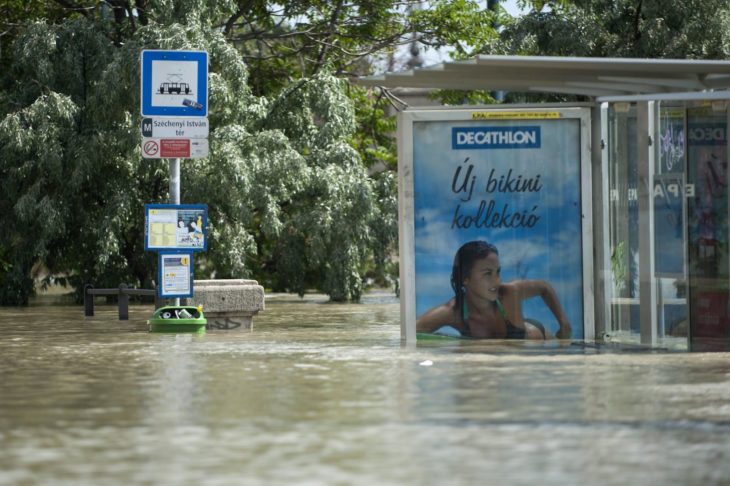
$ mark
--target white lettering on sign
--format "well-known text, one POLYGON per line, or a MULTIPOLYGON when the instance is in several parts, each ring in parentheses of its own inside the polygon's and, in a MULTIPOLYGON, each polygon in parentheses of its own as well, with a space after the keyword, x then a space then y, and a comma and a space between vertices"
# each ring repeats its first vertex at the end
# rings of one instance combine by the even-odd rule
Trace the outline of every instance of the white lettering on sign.
POLYGON ((142 121, 142 136, 146 138, 184 138, 188 139, 195 138, 207 138, 209 134, 209 128, 208 119, 204 117, 200 118, 167 118, 145 117, 142 121))
POLYGON ((685 184, 683 189, 679 183, 672 183, 664 185, 660 184, 655 184, 653 194, 655 198, 660 197, 679 197, 683 193, 685 197, 689 198, 694 197, 695 192, 695 188, 694 184, 685 184))
POLYGON ((725 140, 725 130, 720 127, 700 127, 696 128, 689 128, 689 139, 696 142, 705 141, 715 141, 720 142, 725 140))
POLYGON ((482 132, 472 132, 468 133, 462 132, 457 134, 457 144, 462 145, 466 144, 471 145, 475 144, 479 145, 483 145, 487 144, 492 145, 519 144, 532 143, 536 143, 536 134, 534 131, 530 132, 525 131, 511 132, 482 132))
MULTIPOLYGON (((653 194, 654 198, 674 197, 675 198, 683 196, 687 198, 691 198, 695 197, 695 184, 686 184, 674 183, 662 184, 658 183, 654 185, 653 194)), ((625 199, 631 202, 638 201, 638 192, 636 188, 628 188, 625 199)), ((618 202, 621 198, 618 189, 611 189, 609 192, 609 200, 612 202, 618 202)))
POLYGON ((523 126, 519 127, 454 127, 452 130, 452 149, 485 149, 498 148, 507 149, 530 148, 540 148, 541 144, 541 131, 539 126, 523 126))

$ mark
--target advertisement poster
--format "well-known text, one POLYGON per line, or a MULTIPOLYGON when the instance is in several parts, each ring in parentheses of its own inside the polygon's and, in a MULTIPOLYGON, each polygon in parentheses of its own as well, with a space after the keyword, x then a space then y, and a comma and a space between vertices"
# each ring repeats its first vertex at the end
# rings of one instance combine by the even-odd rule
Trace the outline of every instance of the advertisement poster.
POLYGON ((581 216, 584 211, 590 212, 589 195, 584 194, 589 168, 586 146, 588 114, 584 109, 571 110, 502 112, 463 112, 452 119, 414 120, 412 124, 413 183, 413 259, 415 314, 419 336, 434 329, 436 320, 449 321, 463 336, 502 339, 525 338, 524 329, 541 332, 549 338, 560 332, 565 320, 573 330, 566 337, 583 338, 586 314, 587 260, 591 246, 587 223, 581 216), (502 316, 490 323, 488 313, 502 316), (485 324, 473 316, 484 314, 485 324), (518 320, 529 324, 521 329, 518 320))
POLYGON ((193 253, 159 253, 159 264, 160 296, 166 298, 193 297, 193 253))
POLYGON ((694 188, 694 192, 689 205, 689 239, 694 263, 691 268, 694 277, 728 279, 728 265, 727 254, 721 250, 728 247, 728 176, 727 143, 726 139, 727 123, 724 116, 714 116, 710 114, 705 117, 699 116, 691 117, 688 125, 689 139, 688 148, 689 172, 688 177, 694 188))
POLYGON ((727 120, 724 112, 716 113, 709 111, 693 110, 688 117, 688 181, 693 184, 694 191, 688 205, 689 271, 690 301, 690 348, 695 351, 725 351, 730 348, 730 313, 727 306, 730 301, 730 263, 728 248, 728 187, 727 120))
POLYGON ((147 204, 145 208, 145 250, 178 250, 205 251, 207 247, 207 206, 202 204, 196 205, 185 205, 147 204))

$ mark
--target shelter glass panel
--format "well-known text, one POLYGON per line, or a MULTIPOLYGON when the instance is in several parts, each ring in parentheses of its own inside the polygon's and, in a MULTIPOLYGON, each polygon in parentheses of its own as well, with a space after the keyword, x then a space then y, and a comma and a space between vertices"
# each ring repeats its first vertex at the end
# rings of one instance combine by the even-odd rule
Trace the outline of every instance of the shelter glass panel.
POLYGON ((662 344, 686 348, 688 331, 688 305, 686 295, 687 249, 687 210, 688 196, 693 191, 688 187, 686 174, 687 148, 687 117, 683 103, 661 103, 658 112, 658 132, 653 138, 658 142, 652 145, 656 150, 653 188, 654 216, 655 277, 657 286, 657 337, 664 340, 662 344))
POLYGON ((605 330, 609 339, 629 340, 638 339, 639 328, 639 314, 638 309, 639 287, 638 270, 639 264, 637 173, 637 136, 636 132, 637 120, 635 107, 628 104, 612 104, 609 109, 609 141, 608 145, 609 157, 609 246, 611 267, 610 272, 611 277, 608 291, 610 298, 610 320, 605 330))
POLYGON ((690 345, 692 350, 727 350, 730 346, 730 291, 729 287, 730 273, 728 214, 728 149, 727 138, 728 124, 726 102, 715 102, 687 109, 688 129, 687 151, 688 155, 688 185, 693 191, 688 200, 688 240, 689 252, 688 281, 690 304, 690 345))
POLYGON ((637 106, 627 103, 614 103, 608 110, 609 220, 610 281, 607 291, 610 304, 610 312, 605 331, 609 340, 632 343, 646 342, 641 335, 641 306, 656 306, 650 333, 657 338, 657 345, 674 348, 687 348, 688 320, 688 308, 686 296, 687 250, 687 197, 691 192, 686 179, 687 144, 686 139, 686 110, 682 104, 661 104, 656 111, 656 132, 648 135, 657 142, 646 148, 638 146, 638 131, 647 128, 637 125, 637 106), (653 151, 653 173, 652 196, 653 224, 647 225, 650 216, 639 211, 639 167, 641 150, 653 151), (640 258, 652 258, 654 271, 651 280, 656 291, 654 300, 649 296, 642 296, 640 290, 640 258), (653 238, 653 250, 651 255, 641 255, 640 242, 641 236, 653 238))

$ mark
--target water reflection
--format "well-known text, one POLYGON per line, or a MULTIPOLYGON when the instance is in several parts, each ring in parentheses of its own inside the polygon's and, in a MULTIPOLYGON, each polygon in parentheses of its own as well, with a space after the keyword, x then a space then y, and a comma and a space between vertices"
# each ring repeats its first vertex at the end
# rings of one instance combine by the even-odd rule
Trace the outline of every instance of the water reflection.
POLYGON ((267 310, 254 320, 254 332, 214 331, 203 336, 150 334, 145 330, 151 307, 132 308, 129 322, 116 321, 116 308, 100 308, 94 318, 82 318, 82 308, 55 306, 0 311, 0 369, 6 371, 0 385, 0 484, 90 483, 190 484, 469 484, 507 481, 511 484, 641 483, 665 481, 674 484, 722 484, 730 474, 730 354, 630 353, 576 346, 558 347, 554 344, 465 342, 430 344, 413 349, 401 348, 397 304, 392 296, 377 293, 364 305, 334 305, 317 296, 304 301, 282 296, 267 301, 267 310))

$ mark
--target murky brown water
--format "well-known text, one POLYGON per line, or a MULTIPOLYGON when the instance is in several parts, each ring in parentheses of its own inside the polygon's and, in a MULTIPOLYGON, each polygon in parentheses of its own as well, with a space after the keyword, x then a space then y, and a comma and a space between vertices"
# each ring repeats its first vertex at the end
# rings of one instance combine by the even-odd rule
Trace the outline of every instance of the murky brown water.
POLYGON ((535 343, 455 342, 425 344, 415 349, 401 348, 397 304, 393 296, 369 295, 363 305, 333 305, 315 297, 304 301, 288 297, 270 299, 253 332, 215 331, 202 336, 149 334, 144 321, 152 314, 151 306, 132 307, 129 322, 118 322, 115 307, 97 307, 96 317, 84 319, 81 307, 58 306, 0 309, 0 484, 297 484, 427 485, 462 484, 727 484, 730 479, 730 353, 707 354, 623 352, 535 343))

